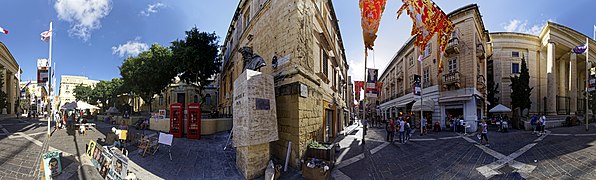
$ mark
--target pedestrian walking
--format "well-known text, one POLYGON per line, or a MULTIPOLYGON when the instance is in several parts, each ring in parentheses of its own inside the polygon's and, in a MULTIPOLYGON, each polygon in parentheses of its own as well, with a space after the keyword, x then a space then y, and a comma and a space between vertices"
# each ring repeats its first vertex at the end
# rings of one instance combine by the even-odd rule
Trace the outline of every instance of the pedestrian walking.
POLYGON ((531 118, 530 125, 531 123, 532 130, 532 134, 535 134, 536 132, 536 126, 538 118, 536 114, 534 114, 531 118))
POLYGON ((405 124, 404 122, 406 121, 401 120, 399 123, 399 139, 400 143, 405 143, 405 124))
POLYGON ((407 120, 405 123, 405 142, 409 141, 409 140, 411 136, 411 127, 409 122, 407 120))
POLYGON ((426 123, 427 119, 424 117, 422 117, 421 120, 421 128, 422 126, 421 130, 422 129, 420 133, 422 133, 419 135, 423 136, 421 135, 426 135, 426 125, 427 121, 426 123))
POLYGON ((483 119, 481 122, 481 136, 480 143, 485 146, 490 147, 488 138, 487 133, 488 133, 487 124, 483 119))
POLYGON ((539 135, 541 135, 545 134, 545 132, 546 120, 547 120, 545 115, 543 114, 539 121, 540 123, 540 131, 539 135))
POLYGON ((392 142, 394 141, 395 127, 395 121, 393 120, 389 120, 387 124, 386 130, 387 132, 387 140, 388 142, 392 142))

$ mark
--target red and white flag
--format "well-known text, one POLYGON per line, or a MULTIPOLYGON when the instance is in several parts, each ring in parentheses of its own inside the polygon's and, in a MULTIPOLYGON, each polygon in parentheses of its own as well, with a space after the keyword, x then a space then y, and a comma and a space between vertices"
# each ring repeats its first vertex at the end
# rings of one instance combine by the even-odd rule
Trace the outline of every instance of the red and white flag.
POLYGON ((0 33, 7 34, 8 34, 8 30, 4 29, 1 27, 0 28, 0 33))
POLYGON ((52 31, 50 29, 49 31, 45 31, 41 33, 41 40, 45 42, 48 42, 52 35, 52 31))

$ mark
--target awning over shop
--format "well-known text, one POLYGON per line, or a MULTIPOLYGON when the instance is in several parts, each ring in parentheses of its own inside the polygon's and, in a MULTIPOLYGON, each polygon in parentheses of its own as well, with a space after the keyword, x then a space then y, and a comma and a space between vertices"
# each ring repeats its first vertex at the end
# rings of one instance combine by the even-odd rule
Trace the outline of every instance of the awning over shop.
POLYGON ((420 99, 416 100, 412 106, 412 111, 434 111, 434 101, 431 99, 427 98, 423 98, 422 101, 422 103, 420 99))
POLYGON ((443 103, 454 102, 468 101, 472 99, 472 95, 459 95, 455 96, 443 97, 439 98, 439 103, 443 103))
POLYGON ((411 101, 407 101, 396 105, 395 107, 400 108, 406 107, 407 105, 408 104, 414 102, 413 100, 411 101))

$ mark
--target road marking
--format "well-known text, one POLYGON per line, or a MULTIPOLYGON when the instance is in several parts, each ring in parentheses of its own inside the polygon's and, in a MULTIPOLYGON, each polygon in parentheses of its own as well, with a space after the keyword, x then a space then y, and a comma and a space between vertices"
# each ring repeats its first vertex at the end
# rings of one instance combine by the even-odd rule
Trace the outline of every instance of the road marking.
POLYGON ((331 176, 334 178, 332 179, 341 180, 351 180, 351 178, 346 175, 338 169, 337 168, 332 171, 331 176))
POLYGON ((0 126, 1 129, 4 133, 5 134, 7 135, 11 133, 1 125, 0 126))
MULTIPOLYGON (((514 172, 518 172, 522 177, 526 178, 536 167, 536 166, 523 163, 513 160, 515 159, 523 154, 533 147, 538 143, 536 142, 542 141, 546 136, 550 134, 550 131, 546 131, 546 134, 534 140, 534 143, 528 144, 521 148, 516 151, 508 156, 506 156, 489 148, 482 145, 476 144, 474 145, 486 153, 498 159, 498 160, 487 165, 476 168, 477 171, 487 178, 491 179, 489 178, 502 173, 495 170, 502 168, 504 165, 508 165, 515 169, 514 172)), ((464 139, 469 142, 478 143, 468 137, 463 136, 464 139)))
POLYGON ((337 159, 336 162, 336 164, 342 163, 340 162, 344 159, 343 158, 351 148, 349 147, 347 147, 340 155, 337 159))
POLYGON ((576 134, 573 136, 596 136, 596 134, 576 134))
MULTIPOLYGON (((18 132, 20 134, 16 135, 11 135, 7 138, 11 139, 20 138, 24 138, 26 137, 21 135, 24 133, 18 132)), ((33 136, 41 134, 46 134, 46 132, 36 132, 38 133, 25 134, 29 136, 33 136)), ((15 134, 17 134, 16 132, 15 134)))
POLYGON ((549 135, 556 136, 570 136, 573 134, 551 134, 549 135))
POLYGON ((446 137, 438 138, 442 140, 455 139, 460 138, 460 136, 454 136, 450 137, 446 137))
POLYGON ((365 157, 364 153, 362 153, 356 156, 346 160, 347 161, 344 161, 337 166, 337 169, 339 169, 352 164, 356 162, 365 158, 365 157))
POLYGON ((374 154, 379 151, 391 143, 385 142, 384 143, 376 147, 371 150, 370 151, 371 154, 374 154))
POLYGON ((410 141, 434 141, 437 139, 431 138, 428 138, 424 139, 410 139, 410 141))

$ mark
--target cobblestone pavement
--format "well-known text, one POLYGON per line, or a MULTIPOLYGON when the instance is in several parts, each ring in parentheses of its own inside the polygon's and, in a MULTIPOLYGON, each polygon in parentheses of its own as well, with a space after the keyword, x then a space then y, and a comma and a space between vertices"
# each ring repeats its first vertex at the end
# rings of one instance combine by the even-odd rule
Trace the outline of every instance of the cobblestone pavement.
POLYGON ((35 119, 28 120, 24 119, 15 119, 10 118, 0 120, 0 179, 35 179, 39 172, 39 160, 43 143, 47 136, 46 135, 47 132, 46 123, 35 119))
MULTIPOLYGON (((144 157, 141 156, 140 152, 136 146, 128 143, 127 147, 129 160, 129 171, 134 172, 137 177, 141 179, 243 179, 239 172, 237 171, 235 163, 235 152, 232 147, 223 152, 223 148, 228 136, 227 131, 213 135, 203 136, 200 140, 181 138, 175 138, 171 148, 172 160, 170 160, 167 147, 163 146, 154 154, 149 154, 144 157)), ((89 131, 84 135, 64 130, 59 130, 54 133, 50 141, 50 146, 65 152, 67 159, 73 161, 76 166, 81 165, 85 172, 78 171, 61 173, 61 179, 88 179, 92 177, 98 177, 97 173, 91 165, 79 162, 77 158, 88 158, 82 155, 85 151, 85 146, 90 140, 94 140, 100 144, 105 145, 105 139, 106 135, 114 125, 106 124, 102 122, 96 122, 97 125, 94 131, 89 131)), ((143 133, 157 137, 157 132, 147 130, 145 131, 129 128, 129 135, 139 133, 143 133)))
POLYGON ((342 149, 337 156, 338 162, 332 172, 332 178, 337 179, 525 179, 596 179, 596 126, 590 126, 590 131, 584 131, 585 126, 577 126, 549 129, 547 135, 537 136, 528 131, 512 130, 505 133, 497 132, 491 128, 489 132, 490 147, 479 145, 475 133, 463 136, 452 132, 432 132, 428 135, 420 136, 416 132, 406 144, 385 142, 385 131, 381 128, 369 128, 364 145, 362 145, 362 129, 360 128, 340 141, 342 149))

